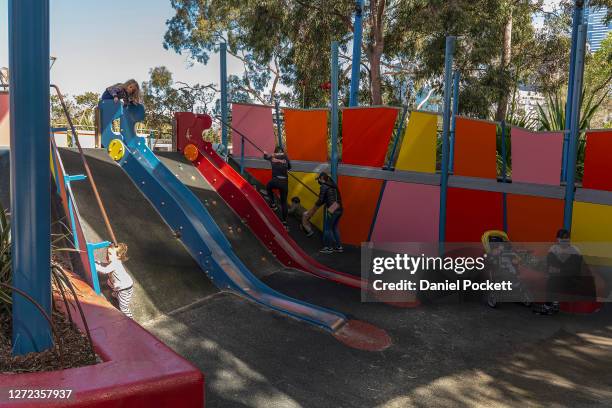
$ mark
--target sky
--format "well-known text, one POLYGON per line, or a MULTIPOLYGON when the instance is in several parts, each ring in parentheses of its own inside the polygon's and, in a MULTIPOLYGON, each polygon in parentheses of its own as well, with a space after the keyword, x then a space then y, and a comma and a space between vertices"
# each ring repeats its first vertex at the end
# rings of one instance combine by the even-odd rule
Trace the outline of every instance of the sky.
MULTIPOLYGON (((164 65, 174 74, 174 80, 190 83, 219 83, 219 57, 215 54, 205 66, 171 50, 165 50, 162 45, 167 22, 174 14, 169 0, 50 0, 50 51, 57 59, 51 71, 51 81, 59 86, 63 93, 73 95, 89 91, 102 92, 108 85, 134 78, 141 82, 148 79, 148 71, 154 67, 164 65)), ((0 67, 8 67, 8 0, 0 0, 0 67)), ((241 63, 228 55, 228 74, 241 73, 241 63)))
MULTIPOLYGON (((58 57, 51 71, 51 80, 66 94, 79 94, 88 91, 102 92, 108 85, 134 78, 141 82, 148 79, 148 71, 154 67, 164 65, 174 74, 174 80, 190 83, 219 83, 219 55, 212 56, 207 65, 191 61, 188 57, 163 48, 162 44, 167 22, 174 14, 169 0, 50 0, 50 39, 51 55, 58 57)), ((8 0, 0 0, 0 67, 8 66, 8 0)), ((242 70, 241 62, 228 55, 228 74, 240 74, 242 70)), ((546 9, 554 6, 560 0, 546 0, 546 9)))

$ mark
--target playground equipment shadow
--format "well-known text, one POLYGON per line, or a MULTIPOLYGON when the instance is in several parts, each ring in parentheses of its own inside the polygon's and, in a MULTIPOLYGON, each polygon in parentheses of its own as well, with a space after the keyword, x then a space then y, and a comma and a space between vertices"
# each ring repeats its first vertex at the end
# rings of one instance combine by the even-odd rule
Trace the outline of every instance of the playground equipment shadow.
MULTIPOLYGON (((104 151, 87 151, 90 164, 119 239, 130 244, 130 260, 125 264, 137 280, 134 309, 139 322, 172 348, 198 366, 206 375, 208 407, 378 407, 433 406, 549 405, 570 406, 603 405, 612 398, 612 381, 608 373, 612 358, 612 314, 609 307, 591 316, 564 315, 547 318, 535 316, 527 309, 514 305, 506 305, 498 310, 490 310, 477 303, 457 303, 456 298, 448 297, 417 309, 397 309, 380 304, 360 304, 358 291, 302 273, 277 267, 272 259, 263 259, 257 248, 262 245, 245 229, 221 200, 187 172, 182 177, 178 171, 182 159, 164 155, 162 160, 203 199, 239 255, 266 284, 288 295, 358 316, 388 330, 395 344, 384 352, 373 353, 349 349, 323 332, 259 307, 235 296, 218 292, 208 281, 161 219, 118 166, 111 162, 104 151)), ((89 188, 85 182, 73 185, 85 227, 93 236, 104 236, 103 224, 89 188)), ((75 152, 63 150, 62 155, 67 171, 72 174, 81 172, 80 160, 75 152)))

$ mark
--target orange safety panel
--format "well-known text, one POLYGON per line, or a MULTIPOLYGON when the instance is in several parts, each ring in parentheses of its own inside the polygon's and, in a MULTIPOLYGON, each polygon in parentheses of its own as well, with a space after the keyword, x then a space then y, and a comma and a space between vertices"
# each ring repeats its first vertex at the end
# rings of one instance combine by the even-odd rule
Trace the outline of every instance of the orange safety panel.
POLYGON ((284 109, 285 132, 286 138, 286 147, 287 153, 292 160, 299 160, 323 162, 327 161, 328 111, 326 110, 310 110, 284 109))
POLYGON ((346 244, 359 245, 367 240, 376 209, 383 182, 382 180, 344 176, 339 176, 338 184, 342 199, 343 205, 343 214, 339 224, 341 236, 341 241, 346 244))
POLYGON ((391 107, 370 107, 368 108, 348 108, 343 110, 342 119, 342 163, 349 164, 377 167, 382 167, 384 162, 398 113, 398 109, 391 107))
POLYGON ((457 117, 456 120, 454 154, 454 175, 496 179, 497 174, 496 157, 496 124, 484 121, 457 117))
POLYGON ((511 194, 507 194, 507 214, 508 234, 510 239, 515 242, 551 242, 555 241, 556 233, 563 225, 564 201, 559 199, 511 194))

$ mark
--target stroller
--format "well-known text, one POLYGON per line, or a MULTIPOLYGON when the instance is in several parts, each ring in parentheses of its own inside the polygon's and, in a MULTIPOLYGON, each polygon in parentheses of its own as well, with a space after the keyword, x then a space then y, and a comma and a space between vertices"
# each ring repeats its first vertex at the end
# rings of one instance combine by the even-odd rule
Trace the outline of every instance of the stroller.
MULTIPOLYGON (((486 269, 488 279, 492 282, 500 282, 504 280, 508 280, 512 282, 513 291, 518 291, 522 304, 529 307, 532 304, 531 297, 519 278, 519 269, 520 257, 513 249, 507 234, 503 231, 495 230, 489 230, 483 234, 481 240, 484 250, 487 255, 488 266, 486 269)), ((516 296, 508 296, 505 292, 491 291, 486 294, 486 302, 489 307, 496 308, 498 304, 506 299, 513 298, 508 301, 516 301, 516 296)))

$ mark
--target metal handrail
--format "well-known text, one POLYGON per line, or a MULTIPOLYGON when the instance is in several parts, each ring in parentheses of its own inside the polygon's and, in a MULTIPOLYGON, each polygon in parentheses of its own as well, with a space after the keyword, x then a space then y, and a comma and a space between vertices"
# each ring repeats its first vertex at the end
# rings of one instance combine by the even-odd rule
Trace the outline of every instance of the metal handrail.
POLYGON ((50 86, 56 90, 59 100, 72 132, 86 172, 86 174, 91 186, 99 208, 107 230, 113 243, 117 245, 117 240, 109 220, 108 215, 104 206, 88 163, 86 157, 80 144, 79 138, 71 117, 64 100, 62 93, 57 85, 51 84, 50 86))

